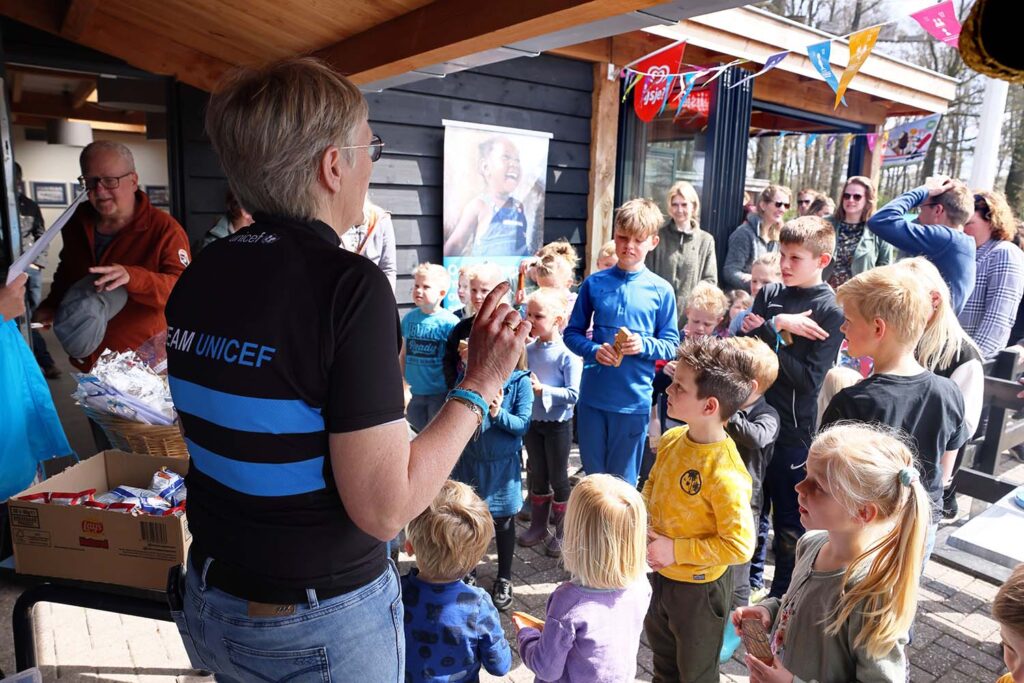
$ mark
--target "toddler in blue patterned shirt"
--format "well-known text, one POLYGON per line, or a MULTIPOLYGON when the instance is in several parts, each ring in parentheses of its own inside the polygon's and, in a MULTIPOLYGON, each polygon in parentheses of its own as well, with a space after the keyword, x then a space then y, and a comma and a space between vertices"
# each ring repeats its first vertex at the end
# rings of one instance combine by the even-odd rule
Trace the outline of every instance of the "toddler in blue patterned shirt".
POLYGON ((493 676, 504 676, 511 669, 511 649, 502 629, 499 614, 486 591, 461 581, 477 564, 489 545, 493 532, 493 522, 486 503, 466 484, 448 480, 427 509, 409 523, 406 530, 406 551, 416 556, 418 567, 402 578, 402 597, 405 610, 406 681, 437 683, 478 681, 481 666, 493 676))

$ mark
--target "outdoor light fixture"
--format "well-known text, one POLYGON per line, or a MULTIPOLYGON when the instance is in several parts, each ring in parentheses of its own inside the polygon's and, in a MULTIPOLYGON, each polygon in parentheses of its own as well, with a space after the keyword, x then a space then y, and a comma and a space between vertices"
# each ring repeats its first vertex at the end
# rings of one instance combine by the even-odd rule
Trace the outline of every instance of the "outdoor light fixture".
POLYGON ((93 142, 93 132, 91 127, 88 123, 61 119, 56 119, 46 122, 46 140, 48 144, 60 144, 77 147, 84 147, 93 142))

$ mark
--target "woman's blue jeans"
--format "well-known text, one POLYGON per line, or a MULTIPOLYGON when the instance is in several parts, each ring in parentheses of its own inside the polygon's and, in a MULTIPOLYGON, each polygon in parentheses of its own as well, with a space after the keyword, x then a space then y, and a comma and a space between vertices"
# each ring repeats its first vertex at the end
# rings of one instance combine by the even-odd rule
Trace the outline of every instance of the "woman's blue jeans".
POLYGON ((172 612, 193 667, 213 672, 219 681, 286 681, 296 683, 355 681, 398 683, 404 680, 405 656, 403 609, 397 568, 390 562, 387 570, 368 584, 348 593, 320 601, 313 589, 307 589, 307 601, 278 610, 289 613, 283 616, 250 616, 250 611, 267 612, 265 607, 233 596, 206 584, 205 577, 212 560, 208 560, 202 571, 195 571, 188 563, 182 612, 172 612))

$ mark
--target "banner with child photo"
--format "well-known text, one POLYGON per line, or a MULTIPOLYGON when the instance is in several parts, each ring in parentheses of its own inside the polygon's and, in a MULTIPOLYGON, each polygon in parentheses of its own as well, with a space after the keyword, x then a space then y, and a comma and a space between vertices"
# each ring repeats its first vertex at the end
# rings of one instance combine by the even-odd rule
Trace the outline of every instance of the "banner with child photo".
MULTIPOLYGON (((551 133, 456 121, 444 120, 445 132, 443 208, 444 242, 444 264, 456 282, 460 267, 486 261, 500 264, 510 278, 514 278, 520 261, 535 252, 543 242, 543 231, 548 149, 551 133)), ((445 301, 445 308, 458 308, 459 302, 453 286, 445 301)))

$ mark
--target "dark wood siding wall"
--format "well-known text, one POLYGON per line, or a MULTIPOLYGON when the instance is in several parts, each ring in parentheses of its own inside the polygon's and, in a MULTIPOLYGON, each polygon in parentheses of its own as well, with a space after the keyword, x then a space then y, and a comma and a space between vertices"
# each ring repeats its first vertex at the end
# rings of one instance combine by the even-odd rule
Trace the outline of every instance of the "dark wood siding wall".
POLYGON ((443 137, 442 118, 548 132, 554 134, 549 146, 544 235, 545 242, 564 237, 574 244, 582 257, 586 234, 591 112, 592 68, 591 64, 545 55, 533 58, 521 58, 419 82, 369 95, 371 127, 386 141, 385 155, 375 164, 370 189, 371 200, 392 212, 396 235, 398 279, 396 298, 403 311, 411 307, 411 270, 421 261, 442 263, 443 137))
POLYGON ((225 210, 225 195, 228 185, 215 153, 205 133, 204 120, 208 94, 190 86, 175 82, 169 104, 169 151, 173 176, 171 183, 173 213, 185 228, 194 251, 205 234, 219 219, 225 210))
MULTIPOLYGON (((544 240, 567 238, 583 256, 586 234, 591 112, 592 70, 591 64, 546 55, 509 61, 368 95, 371 127, 386 141, 385 154, 374 166, 370 190, 371 200, 392 212, 396 232, 398 281, 396 297, 403 312, 411 306, 411 270, 421 261, 442 263, 443 136, 442 118, 550 132, 553 136, 549 146, 544 240)), ((207 94, 184 85, 177 86, 177 148, 181 154, 175 192, 180 194, 179 215, 194 244, 216 221, 222 211, 226 182, 202 126, 207 94)))

